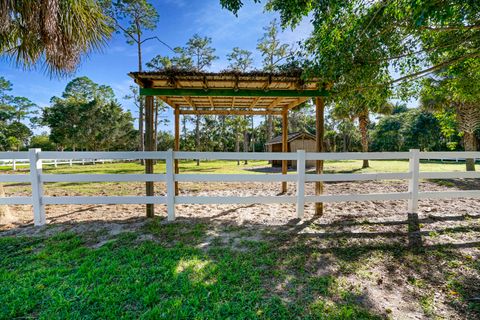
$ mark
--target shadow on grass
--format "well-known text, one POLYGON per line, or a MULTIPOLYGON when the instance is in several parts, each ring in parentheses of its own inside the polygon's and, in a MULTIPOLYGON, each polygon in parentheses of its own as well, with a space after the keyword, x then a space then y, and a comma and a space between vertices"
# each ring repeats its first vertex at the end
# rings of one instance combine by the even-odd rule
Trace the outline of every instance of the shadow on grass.
MULTIPOLYGON (((423 218, 410 214, 405 220, 380 222, 358 221, 335 221, 331 223, 320 223, 318 217, 307 220, 292 219, 287 225, 271 226, 251 223, 247 225, 221 224, 216 218, 232 213, 237 209, 230 209, 210 218, 179 218, 172 224, 161 218, 150 220, 142 218, 107 222, 95 221, 61 224, 52 223, 36 230, 36 236, 17 237, 0 234, 0 280, 1 286, 0 297, 5 303, 0 309, 0 318, 25 317, 33 316, 46 318, 68 316, 95 318, 128 316, 135 318, 255 318, 278 319, 302 318, 339 319, 378 319, 386 317, 390 311, 381 308, 366 288, 351 286, 345 279, 359 276, 364 269, 384 267, 388 277, 413 279, 427 288, 446 288, 455 293, 448 302, 461 317, 474 318, 479 315, 480 307, 474 298, 478 296, 480 267, 476 261, 464 256, 460 249, 480 247, 480 241, 459 243, 427 244, 411 239, 429 235, 421 230, 421 226, 442 221, 480 221, 480 216, 431 216, 423 218), (398 227, 397 231, 352 232, 344 229, 357 226, 370 227, 398 227), (470 270, 470 274, 458 273, 466 269, 470 270)), ((480 227, 450 226, 435 232, 451 234, 473 231, 480 232, 480 227)), ((25 229, 21 234, 30 235, 25 229)))
POLYGON ((463 190, 480 190, 480 179, 430 179, 432 180, 427 180, 438 185, 450 187, 454 187, 463 190))

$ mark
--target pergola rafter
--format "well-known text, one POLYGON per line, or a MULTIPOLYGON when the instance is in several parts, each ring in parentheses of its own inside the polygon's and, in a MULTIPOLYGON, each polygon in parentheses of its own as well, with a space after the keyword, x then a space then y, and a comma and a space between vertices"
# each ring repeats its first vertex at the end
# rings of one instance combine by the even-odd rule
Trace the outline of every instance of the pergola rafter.
MULTIPOLYGON (((174 109, 175 125, 174 131, 175 135, 174 147, 176 151, 180 150, 179 129, 179 115, 273 115, 282 117, 283 152, 287 152, 288 118, 288 111, 294 108, 310 99, 315 98, 317 121, 317 151, 323 151, 323 143, 319 142, 323 140, 323 99, 328 93, 325 89, 319 86, 318 79, 302 79, 302 70, 296 70, 291 72, 277 73, 255 72, 243 73, 234 72, 208 73, 174 70, 168 70, 160 72, 133 72, 129 74, 140 87, 140 96, 146 96, 145 120, 146 124, 146 151, 155 150, 152 144, 153 130, 153 96, 158 97, 174 109)), ((146 173, 153 173, 153 164, 152 160, 146 160, 146 173)), ((153 196, 153 182, 146 182, 147 188, 147 196, 153 196)), ((153 203, 147 206, 147 216, 153 216, 153 203)), ((287 161, 282 161, 282 173, 287 174, 287 161)), ((321 172, 323 168, 323 163, 317 162, 317 172, 321 172)), ((321 182, 317 182, 317 193, 322 191, 321 182)), ((282 182, 282 192, 286 192, 287 188, 286 182, 282 182)), ((321 213, 322 207, 318 204, 316 213, 321 213)), ((175 172, 178 173, 178 161, 175 161, 175 172)), ((178 195, 178 184, 174 190, 178 195)))

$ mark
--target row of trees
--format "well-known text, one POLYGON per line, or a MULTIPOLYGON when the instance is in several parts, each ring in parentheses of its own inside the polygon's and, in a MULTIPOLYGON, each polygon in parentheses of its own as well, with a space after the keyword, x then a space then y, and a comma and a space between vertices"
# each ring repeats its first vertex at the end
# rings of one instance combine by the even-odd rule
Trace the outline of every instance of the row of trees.
POLYGON ((134 129, 133 118, 130 112, 125 112, 122 107, 115 98, 114 93, 111 87, 97 84, 86 77, 78 77, 68 83, 61 97, 52 97, 50 106, 41 109, 27 98, 14 96, 9 94, 12 89, 12 83, 0 77, 0 150, 18 150, 28 147, 40 147, 46 150, 135 150, 138 131, 134 129), (39 126, 48 128, 50 133, 33 136, 32 130, 39 126))
POLYGON ((29 127, 22 122, 31 117, 37 110, 37 106, 26 97, 14 96, 11 93, 13 87, 11 82, 0 76, 0 150, 18 150, 23 146, 27 144, 32 133, 29 127))

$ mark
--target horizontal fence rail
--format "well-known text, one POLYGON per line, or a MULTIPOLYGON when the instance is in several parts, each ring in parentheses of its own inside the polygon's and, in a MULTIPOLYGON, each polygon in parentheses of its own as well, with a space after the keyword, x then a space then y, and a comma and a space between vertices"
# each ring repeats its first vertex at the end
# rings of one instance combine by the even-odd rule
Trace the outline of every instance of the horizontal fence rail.
POLYGON ((297 218, 303 218, 305 203, 320 202, 381 201, 408 200, 408 212, 417 213, 419 199, 480 198, 480 190, 419 192, 419 179, 430 179, 480 178, 480 172, 420 172, 420 159, 480 159, 480 152, 420 152, 414 149, 407 152, 337 153, 312 153, 301 150, 291 153, 276 152, 270 153, 195 152, 172 151, 154 152, 54 152, 32 149, 27 152, 0 152, 0 165, 20 164, 28 166, 30 174, 0 174, 0 183, 15 183, 30 184, 32 188, 32 196, 0 197, 0 205, 33 205, 34 225, 46 224, 45 205, 102 204, 167 204, 168 220, 175 220, 175 204, 262 204, 285 203, 296 204, 297 218), (246 174, 175 174, 174 160, 190 160, 193 159, 218 160, 283 160, 296 162, 296 172, 287 174, 254 173, 246 174), (295 182, 297 187, 296 195, 262 196, 203 196, 175 195, 175 182, 295 182), (65 183, 100 182, 159 182, 166 183, 167 191, 165 195, 151 196, 44 196, 43 187, 45 183, 65 183), (166 167, 166 174, 47 174, 42 172, 43 165, 99 163, 111 161, 130 161, 140 159, 151 159, 165 161, 166 167), (307 174, 306 161, 311 160, 333 161, 338 160, 409 160, 409 172, 353 173, 343 173, 307 174), (305 195, 305 184, 311 182, 368 181, 384 180, 408 180, 408 192, 383 193, 312 195, 305 195))

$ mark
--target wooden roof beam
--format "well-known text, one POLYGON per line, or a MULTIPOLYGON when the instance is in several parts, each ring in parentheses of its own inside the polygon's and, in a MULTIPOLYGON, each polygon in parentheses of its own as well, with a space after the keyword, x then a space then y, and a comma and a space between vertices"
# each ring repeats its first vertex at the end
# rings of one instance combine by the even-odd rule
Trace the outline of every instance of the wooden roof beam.
POLYGON ((265 108, 270 109, 274 107, 284 99, 281 97, 277 97, 279 98, 275 98, 273 102, 265 108))
POLYGON ((198 110, 180 110, 180 114, 185 115, 282 115, 282 111, 267 111, 263 110, 259 111, 245 110, 200 110, 196 109, 198 110))
POLYGON ((178 107, 178 105, 172 101, 172 100, 165 96, 160 96, 158 97, 170 106, 170 107, 174 108, 178 107))
POLYGON ((149 96, 190 96, 194 97, 199 96, 213 96, 234 97, 232 96, 241 97, 312 97, 327 96, 328 92, 325 90, 299 90, 271 89, 267 91, 255 89, 240 89, 236 91, 232 89, 210 89, 206 90, 202 89, 174 88, 140 88, 140 95, 149 96))
POLYGON ((306 101, 310 99, 311 98, 305 97, 301 98, 300 98, 290 103, 287 107, 287 109, 291 109, 294 108, 302 103, 304 103, 306 101))

